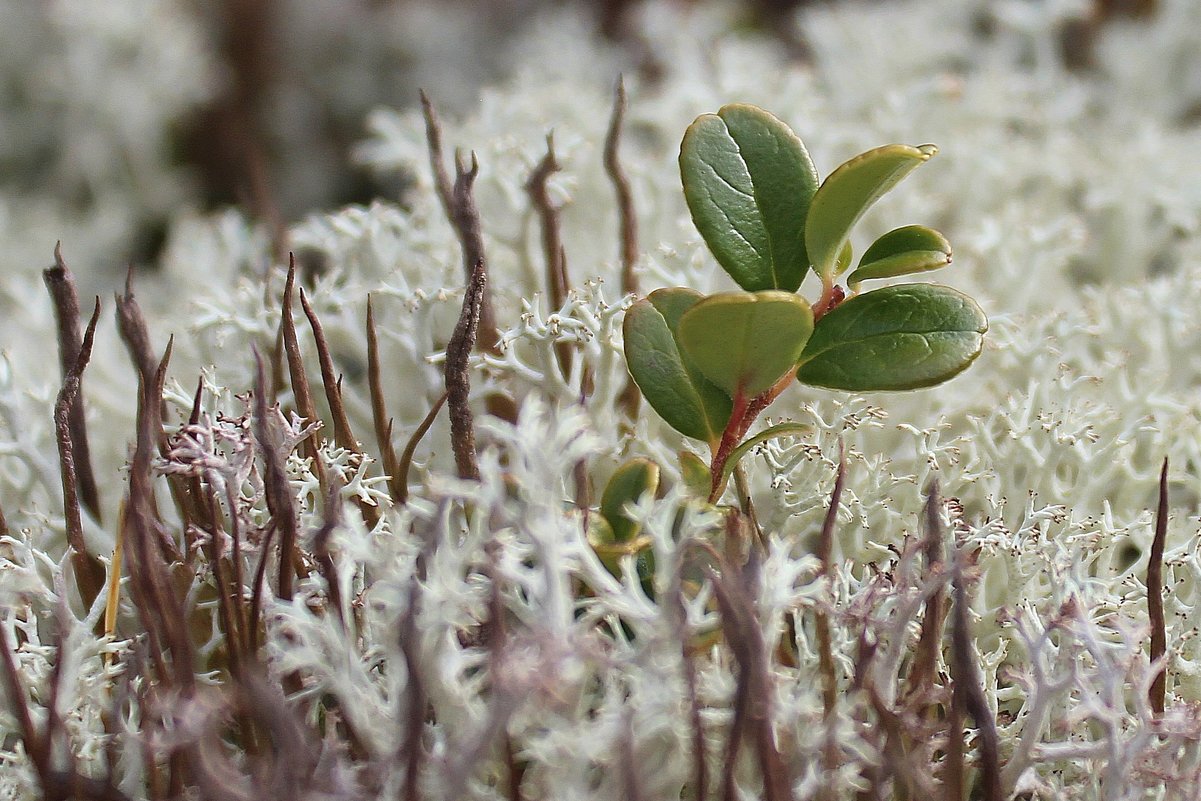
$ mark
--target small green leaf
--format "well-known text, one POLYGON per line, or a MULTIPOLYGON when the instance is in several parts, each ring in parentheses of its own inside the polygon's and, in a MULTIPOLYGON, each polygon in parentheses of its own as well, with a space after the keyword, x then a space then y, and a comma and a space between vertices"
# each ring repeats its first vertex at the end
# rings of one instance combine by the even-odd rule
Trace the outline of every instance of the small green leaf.
POLYGON ((853 248, 851 243, 848 239, 843 246, 836 261, 834 275, 837 276, 843 274, 851 265, 853 258, 853 248))
POLYGON ((710 443, 718 442, 731 412, 731 400, 700 373, 680 351, 677 341, 677 330, 680 316, 703 297, 698 291, 682 288, 656 290, 646 299, 637 302, 627 311, 623 326, 625 351, 629 371, 647 401, 666 422, 684 435, 710 443))
POLYGON ((660 478, 660 468, 655 462, 644 458, 636 458, 627 462, 617 469, 609 480, 603 493, 600 505, 600 514, 609 524, 612 534, 612 542, 623 543, 632 540, 638 532, 639 527, 625 512, 625 504, 635 502, 646 493, 654 493, 658 490, 660 478))
POLYGON ((970 297, 947 287, 930 284, 907 284, 887 287, 853 297, 824 315, 818 322, 802 356, 797 378, 805 384, 856 391, 901 390, 937 385, 962 371, 979 355, 988 321, 982 310, 970 297))
POLYGON ((720 293, 699 301, 680 318, 679 337, 681 349, 707 378, 731 396, 754 397, 770 387, 795 366, 813 330, 813 315, 808 303, 801 297, 791 293, 770 290, 756 293, 720 293))
POLYGON ((682 450, 677 453, 683 481, 690 495, 700 498, 707 498, 710 491, 711 481, 711 475, 709 467, 698 455, 686 450, 682 450))
POLYGON ((795 293, 809 268, 804 235, 805 218, 818 183, 816 170, 801 140, 787 125, 761 108, 743 104, 724 105, 716 114, 701 115, 687 130, 681 144, 680 165, 685 198, 696 227, 721 266, 746 291, 780 289, 795 293))
POLYGON ((852 228, 866 210, 910 172, 938 152, 934 145, 911 146, 893 144, 870 150, 847 161, 828 176, 814 195, 805 224, 805 240, 808 254, 817 273, 826 280, 835 276, 836 263, 852 228))
POLYGON ((853 288, 865 280, 887 278, 939 269, 951 263, 952 255, 950 244, 938 231, 919 225, 910 225, 890 231, 879 238, 865 253, 858 267, 848 278, 848 285, 853 288))
POLYGON ((731 452, 722 470, 721 481, 719 492, 723 491, 729 479, 740 460, 756 446, 770 439, 785 436, 793 436, 812 432, 812 427, 801 423, 786 422, 778 424, 765 429, 742 443, 731 452))

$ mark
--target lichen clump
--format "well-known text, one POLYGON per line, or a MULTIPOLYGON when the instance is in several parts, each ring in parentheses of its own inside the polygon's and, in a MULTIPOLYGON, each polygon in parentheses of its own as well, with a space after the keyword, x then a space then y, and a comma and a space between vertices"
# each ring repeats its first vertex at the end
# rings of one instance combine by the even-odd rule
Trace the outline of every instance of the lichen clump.
MULTIPOLYGON (((624 116, 612 92, 623 50, 581 42, 576 11, 544 16, 514 45, 514 77, 484 91, 470 115, 438 119, 435 107, 374 111, 355 157, 378 177, 403 177, 404 197, 318 214, 276 231, 239 209, 203 215, 183 202, 162 142, 183 108, 206 97, 211 66, 182 10, 90 28, 83 7, 66 4, 28 39, 77 45, 82 73, 119 85, 135 52, 150 114, 98 127, 88 165, 45 159, 35 181, 0 186, 0 237, 15 260, 0 285, 0 796, 15 798, 738 798, 956 797, 1070 799, 1193 798, 1201 791, 1201 655, 1196 481, 1201 450, 1201 291, 1194 111, 1200 95, 1195 3, 1164 0, 1149 18, 1110 25, 1096 38, 1085 73, 1063 59, 1060 24, 1080 16, 1075 3, 907 2, 816 6, 796 18, 810 55, 800 65, 714 7, 647 3, 636 17, 637 39, 657 58, 654 76, 627 75, 624 116), (767 441, 743 459, 746 480, 710 505, 689 488, 696 448, 632 393, 621 334, 626 309, 654 287, 688 286, 709 295, 733 288, 690 222, 676 164, 680 136, 692 118, 734 100, 766 106, 799 131, 822 172, 880 141, 940 142, 939 166, 862 221, 859 248, 904 219, 931 220, 955 245, 954 284, 980 300, 992 319, 983 352, 971 369, 938 388, 905 394, 851 394, 791 385, 762 424, 793 423, 809 432, 767 441), (609 477, 634 458, 656 465, 658 487, 621 511, 646 547, 614 555, 591 538, 609 477), (99 306, 69 285, 101 286, 108 278, 78 265, 113 261, 138 223, 169 207, 163 256, 99 306), (63 176, 101 200, 84 211, 53 194, 63 176), (121 159, 154 191, 133 204, 121 159), (157 82, 167 74, 192 76, 168 104, 157 82)), ((373 67, 367 55, 344 51, 347 92, 373 67)), ((69 107, 103 91, 65 81, 52 87, 69 107)), ((35 144, 4 138, 0 164, 27 162, 35 144)), ((28 130, 50 130, 48 105, 32 107, 28 130)), ((0 26, 0 43, 15 44, 20 26, 0 26)))

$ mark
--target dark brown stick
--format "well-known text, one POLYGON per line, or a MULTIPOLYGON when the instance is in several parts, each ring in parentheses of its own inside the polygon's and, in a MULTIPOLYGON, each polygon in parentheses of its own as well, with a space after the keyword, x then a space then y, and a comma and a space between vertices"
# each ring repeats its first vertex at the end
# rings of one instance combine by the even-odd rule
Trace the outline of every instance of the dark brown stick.
MULTIPOLYGON (((299 346, 293 315, 293 296, 296 269, 294 255, 290 254, 288 272, 283 295, 281 317, 281 328, 284 348, 287 360, 292 388, 298 414, 310 423, 319 421, 299 346)), ((305 455, 310 461, 312 471, 317 478, 323 494, 327 494, 327 485, 324 468, 320 459, 318 439, 315 435, 305 439, 301 446, 305 455)))
POLYGON ((106 572, 103 564, 85 548, 80 503, 78 450, 73 438, 74 432, 71 422, 74 403, 79 396, 82 374, 90 359, 95 331, 100 316, 100 302, 97 298, 94 310, 73 363, 67 372, 54 409, 55 429, 59 455, 67 540, 73 552, 72 560, 81 597, 87 609, 104 588, 106 572))
MULTIPOLYGON (((115 293, 116 320, 119 334, 138 375, 140 388, 154 384, 157 368, 157 362, 151 342, 147 324, 135 296, 133 286, 133 268, 131 265, 126 275, 125 294, 115 293)), ((198 479, 188 479, 178 476, 168 476, 168 482, 175 505, 186 530, 192 524, 206 529, 213 524, 198 507, 200 494, 198 479)), ((158 448, 160 455, 165 457, 169 450, 169 442, 165 431, 159 431, 158 448)), ((165 405, 160 397, 160 418, 166 413, 165 405)), ((192 555, 189 547, 187 559, 192 555)))
POLYGON ((379 347, 371 295, 367 296, 367 321, 366 325, 369 391, 371 400, 373 421, 383 471, 389 477, 388 486, 393 501, 399 504, 405 502, 400 498, 403 494, 398 484, 398 463, 391 435, 392 425, 387 413, 382 384, 382 371, 380 361, 379 347))
POLYGON ((300 302, 313 334, 317 350, 325 395, 333 418, 334 438, 336 444, 340 447, 356 453, 361 453, 358 441, 354 435, 343 402, 338 378, 332 356, 319 319, 308 300, 305 292, 302 287, 299 291, 300 302))
MULTIPOLYGON (((838 692, 836 672, 833 655, 832 637, 827 613, 819 610, 815 615, 815 627, 818 643, 819 663, 822 676, 824 719, 828 726, 832 724, 836 710, 838 692)), ((817 553, 820 563, 820 576, 829 577, 832 566, 834 532, 846 477, 845 445, 839 441, 839 460, 836 478, 818 541, 817 553)), ((838 747, 836 739, 828 735, 823 752, 824 768, 829 774, 835 770, 838 762, 838 747)), ((834 797, 824 787, 817 797, 826 799, 834 797)))
MULTIPOLYGON (((561 170, 554 152, 553 135, 547 134, 547 152, 535 167, 525 183, 525 189, 539 219, 544 256, 546 263, 546 282, 548 294, 548 312, 553 313, 562 308, 566 300, 569 283, 566 268, 566 258, 562 241, 559 210, 553 203, 548 192, 547 183, 551 175, 561 170)), ((555 347, 556 354, 560 369, 565 377, 571 372, 572 350, 568 342, 558 342, 555 347)))
POLYGON ((957 718, 960 725, 948 732, 950 740, 959 742, 960 753, 964 751, 962 725, 965 715, 970 715, 977 726, 981 797, 982 801, 1003 801, 999 757, 999 742, 994 718, 989 708, 972 648, 968 604, 967 581, 963 567, 957 558, 954 568, 953 581, 954 602, 951 617, 951 672, 953 684, 952 705, 955 710, 952 721, 957 718))
MULTIPOLYGON (((55 265, 43 271, 43 278, 52 299, 57 323, 61 374, 65 380, 77 360, 82 345, 79 328, 80 308, 73 276, 61 255, 61 243, 56 243, 54 251, 55 265)), ((68 418, 80 498, 83 505, 97 522, 101 522, 98 486, 93 471, 86 425, 84 397, 81 386, 71 404, 68 418)))
POLYGON ((470 384, 469 373, 469 358, 476 340, 481 304, 487 281, 487 275, 482 261, 477 264, 467 285, 461 314, 446 350, 445 373, 445 385, 450 413, 452 448, 459 478, 478 480, 480 476, 475 448, 474 425, 469 403, 470 384))
MULTIPOLYGON (((335 442, 338 446, 362 457, 364 452, 353 432, 342 398, 341 379, 336 373, 332 355, 320 321, 307 299, 306 294, 302 288, 299 293, 302 307, 311 328, 318 353, 323 386, 333 421, 335 442)), ((364 521, 369 528, 373 528, 379 521, 379 510, 375 505, 361 499, 357 504, 364 521)))
MULTIPOLYGON (((456 177, 452 185, 444 163, 441 126, 432 102, 422 90, 420 96, 425 123, 431 168, 437 193, 447 217, 459 240, 465 279, 470 282, 477 265, 486 264, 480 218, 473 194, 473 185, 479 171, 478 159, 472 152, 470 169, 466 168, 457 150, 455 154, 456 177)), ((498 354, 500 338, 493 309, 490 291, 486 290, 480 299, 479 326, 479 347, 498 354)))
POLYGON ((258 447, 264 462, 264 487, 267 506, 273 522, 280 535, 280 549, 278 579, 278 597, 289 602, 293 596, 293 582, 296 572, 298 529, 294 499, 284 467, 285 454, 279 452, 275 435, 269 425, 265 367, 261 355, 255 349, 256 375, 254 398, 254 429, 258 447))
POLYGON ((339 525, 341 516, 341 501, 339 489, 336 485, 331 487, 324 509, 322 525, 313 537, 313 552, 314 560, 326 582, 329 601, 342 628, 346 631, 346 621, 344 616, 341 589, 334 560, 329 545, 332 535, 339 525))
POLYGON ((635 270, 639 255, 637 218, 630 183, 619 158, 620 139, 627 105, 627 98, 623 78, 619 78, 616 86, 614 105, 604 145, 604 167, 614 187, 617 200, 621 246, 621 289, 624 294, 639 294, 639 282, 635 270))
MULTIPOLYGON (((907 678, 905 695, 910 698, 920 698, 931 690, 933 682, 937 674, 937 661, 940 652, 946 613, 946 602, 943 589, 939 589, 927 599, 920 633, 912 668, 907 678)), ((944 552, 940 517, 941 501, 937 479, 932 479, 928 488, 925 509, 925 521, 926 537, 923 549, 927 572, 931 576, 944 568, 944 552)))
MULTIPOLYGON (((1162 659, 1166 651, 1166 627, 1163 597, 1163 560, 1166 541, 1169 503, 1167 474, 1169 463, 1165 456, 1160 475, 1158 501, 1154 536, 1149 557, 1146 578, 1147 603, 1150 626, 1150 658, 1153 663, 1162 659)), ((1150 703, 1154 713, 1162 715, 1165 710, 1166 690, 1166 666, 1158 668, 1150 689, 1150 703)))
MULTIPOLYGON (((397 503, 402 505, 407 503, 408 491, 408 474, 416 448, 432 425, 438 413, 448 398, 448 393, 444 391, 414 431, 407 443, 398 462, 393 493, 397 503)), ((389 422, 388 434, 390 440, 391 426, 389 422)))
POLYGON ((51 768, 47 745, 35 728, 28 704, 27 696, 22 677, 14 658, 15 650, 9 640, 7 628, 0 623, 0 664, 3 668, 4 685, 11 713, 16 720, 19 734, 39 776, 45 793, 47 789, 46 784, 51 768))

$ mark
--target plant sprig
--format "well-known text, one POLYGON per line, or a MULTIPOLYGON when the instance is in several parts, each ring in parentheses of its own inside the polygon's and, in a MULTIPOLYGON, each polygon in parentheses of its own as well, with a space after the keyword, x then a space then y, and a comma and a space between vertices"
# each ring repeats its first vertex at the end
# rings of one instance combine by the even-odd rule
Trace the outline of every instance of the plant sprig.
MULTIPOLYGON (((878 199, 938 152, 934 145, 884 145, 849 159, 821 182, 803 142, 786 124, 757 106, 733 104, 697 118, 684 135, 679 159, 684 193, 694 223, 719 264, 744 291, 709 295, 684 287, 658 289, 632 306, 624 322, 625 350, 630 374, 654 410, 677 431, 710 445, 709 502, 718 500, 738 459, 750 449, 743 441, 757 417, 796 379, 807 385, 856 391, 908 390, 938 385, 963 371, 980 353, 988 319, 973 299, 956 290, 936 284, 899 284, 860 294, 861 283, 935 270, 951 263, 951 247, 941 233, 920 225, 909 225, 887 232, 869 247, 842 287, 839 280, 852 265, 851 229, 878 199), (821 282, 820 296, 813 304, 796 292, 811 270, 821 282)), ((754 440, 797 432, 795 423, 762 431, 754 440)))

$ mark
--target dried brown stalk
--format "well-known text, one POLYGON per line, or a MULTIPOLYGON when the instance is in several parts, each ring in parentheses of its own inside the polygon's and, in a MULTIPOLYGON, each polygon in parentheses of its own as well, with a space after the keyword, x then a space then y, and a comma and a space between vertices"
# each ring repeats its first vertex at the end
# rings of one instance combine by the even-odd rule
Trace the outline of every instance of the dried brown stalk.
MULTIPOLYGON (((559 208, 554 205, 548 192, 547 183, 550 177, 561 169, 556 159, 553 142, 553 135, 547 135, 547 153, 534 168, 525 184, 525 188, 540 222, 541 236, 546 266, 546 282, 548 293, 548 306, 551 313, 561 309, 566 300, 569 283, 567 275, 565 252, 562 241, 559 208)), ((572 352, 569 342, 558 342, 555 349, 560 369, 565 377, 571 370, 572 352)))
MULTIPOLYGON (((828 774, 834 771, 838 762, 838 745, 830 730, 836 709, 838 693, 836 671, 834 663, 831 631, 827 614, 820 610, 814 615, 823 692, 824 719, 828 728, 826 741, 823 753, 824 767, 828 774)), ((842 494, 844 490, 847 470, 844 444, 840 442, 838 468, 826 515, 820 532, 816 554, 820 563, 820 575, 829 578, 832 566, 834 533, 842 494)), ((823 790, 819 797, 832 799, 832 794, 823 790)))
POLYGON ((689 704, 689 718, 692 734, 693 781, 696 800, 703 801, 708 797, 707 747, 698 694, 696 668, 689 642, 693 634, 687 620, 683 590, 683 574, 686 549, 681 546, 666 601, 667 610, 674 628, 680 639, 682 669, 684 674, 686 693, 689 704))
POLYGON ((72 423, 74 405, 79 396, 82 374, 90 359, 96 326, 100 316, 100 302, 97 298, 94 310, 73 363, 67 371, 54 408, 55 430, 59 454, 67 541, 73 552, 72 561, 79 589, 85 608, 89 607, 104 587, 106 571, 102 563, 87 550, 83 536, 82 514, 80 505, 82 492, 77 445, 74 440, 74 431, 72 423))
MULTIPOLYGON (((317 350, 325 395, 332 415, 335 441, 338 446, 363 457, 364 453, 352 430, 342 397, 341 377, 336 375, 333 358, 320 321, 307 299, 306 294, 302 288, 299 293, 302 307, 311 327, 317 350)), ((379 510, 375 505, 361 499, 357 504, 368 528, 372 528, 380 521, 379 510)))
MULTIPOLYGON (((465 280, 470 281, 478 265, 486 263, 480 218, 473 194, 473 185, 479 170, 478 160, 472 152, 470 170, 465 166, 457 150, 455 154, 456 177, 452 184, 444 163, 441 126, 432 102, 422 90, 420 96, 425 123, 431 168, 437 193, 446 215, 460 242, 465 280)), ((490 294, 486 289, 480 300, 479 323, 479 347, 498 354, 500 339, 490 294)))
MULTIPOLYGON (((448 398, 448 393, 444 391, 414 431, 407 443, 398 462, 394 482, 393 496, 397 503, 402 505, 407 503, 408 493, 408 474, 417 446, 431 427, 438 413, 448 398)), ((391 422, 387 431, 390 441, 391 435, 391 422)))
MULTIPOLYGON (((1166 541, 1169 503, 1167 474, 1169 464, 1166 456, 1161 468, 1154 536, 1149 557, 1146 578, 1147 603, 1150 626, 1150 658, 1153 663, 1162 660, 1166 651, 1166 628, 1163 598, 1163 560, 1166 541)), ((1166 666, 1158 668, 1149 691, 1149 701, 1154 712, 1162 715, 1165 710, 1166 688, 1166 666)))
POLYGON ((160 541, 161 523, 154 510, 153 495, 152 461, 161 427, 160 407, 167 355, 159 364, 153 384, 141 387, 138 404, 136 445, 129 470, 129 492, 125 508, 124 533, 131 594, 153 646, 152 653, 163 682, 172 679, 176 690, 189 694, 196 684, 193 669, 194 652, 188 631, 186 612, 180 598, 175 594, 160 541), (165 662, 164 648, 170 649, 171 657, 169 672, 165 662))
POLYGON ((487 282, 487 275, 482 260, 476 266, 467 285, 461 314, 446 349, 445 372, 445 385, 450 416, 452 448, 459 478, 478 480, 480 476, 475 448, 474 425, 469 403, 470 384, 469 373, 469 360, 476 338, 482 301, 487 282))
MULTIPOLYGON (((287 360, 292 388, 298 414, 310 423, 319 421, 299 346, 293 315, 293 297, 296 269, 294 254, 289 255, 289 267, 282 300, 281 323, 283 345, 287 360)), ((301 446, 304 454, 310 461, 312 471, 317 478, 323 494, 327 494, 327 483, 324 468, 320 459, 318 439, 314 436, 305 439, 301 446)))
MULTIPOLYGON (((946 599, 940 586, 926 602, 919 639, 912 667, 907 678, 906 697, 916 699, 927 697, 933 692, 933 683, 937 675, 937 666, 947 609, 946 599)), ((944 569, 944 551, 940 518, 941 501, 937 479, 933 479, 928 487, 925 508, 925 524, 926 536, 923 550, 927 572, 932 575, 944 569)))
MULTIPOLYGON (((57 326, 61 374, 65 380, 78 358, 82 345, 79 328, 80 308, 73 276, 61 255, 61 243, 56 243, 54 251, 55 265, 43 271, 43 278, 53 302, 57 326)), ((99 494, 90 456, 85 415, 84 396, 80 387, 71 403, 68 418, 80 499, 83 505, 97 522, 101 521, 99 494)))
MULTIPOLYGON (((972 646, 969 615, 969 603, 965 571, 957 558, 953 568, 953 604, 951 612, 951 661, 950 670, 953 684, 952 699, 953 714, 949 717, 948 751, 958 759, 959 789, 962 790, 962 759, 967 747, 964 741, 963 722, 969 714, 976 726, 980 776, 979 787, 981 801, 1003 801, 999 755, 999 741, 995 721, 986 699, 972 646)), ((953 785, 951 781, 947 781, 948 793, 953 785)))
POLYGON ((329 601, 342 628, 347 629, 343 609, 343 600, 335 562, 329 547, 331 536, 340 524, 341 508, 340 488, 335 485, 331 487, 329 496, 324 507, 322 525, 313 536, 313 554, 314 560, 326 582, 329 601))
MULTIPOLYGON (((133 269, 131 265, 126 275, 125 294, 115 293, 116 320, 118 331, 138 375, 140 388, 153 385, 157 369, 157 360, 150 342, 148 327, 133 290, 133 269)), ((176 507, 187 531, 190 524, 208 528, 213 521, 207 518, 200 504, 201 491, 198 479, 169 476, 168 482, 176 507)), ((160 455, 165 456, 170 448, 165 431, 160 431, 158 446, 160 455)), ((165 413, 165 406, 160 397, 160 417, 165 413)), ((189 547, 187 557, 192 554, 189 547)))
POLYGON ((287 455, 280 452, 275 434, 269 424, 265 368, 260 354, 255 349, 256 373, 254 400, 254 430, 259 452, 263 455, 264 469, 264 489, 267 505, 272 521, 280 536, 280 549, 277 593, 279 598, 288 601, 292 600, 297 557, 298 529, 294 497, 283 465, 287 455))
POLYGON ((620 161, 619 152, 621 134, 627 105, 627 97, 623 79, 619 78, 616 87, 614 105, 604 145, 604 166, 613 185, 617 199, 621 245, 621 289, 624 294, 639 294, 639 283, 635 269, 639 257, 637 219, 630 182, 620 161))
POLYGON ((740 798, 735 781, 737 759, 743 734, 749 734, 755 747, 763 780, 765 801, 792 801, 793 795, 788 768, 775 745, 772 720, 772 685, 767 646, 759 623, 754 601, 759 569, 759 553, 752 548, 749 560, 741 571, 725 563, 720 576, 710 569, 707 571, 721 615, 722 631, 739 667, 734 706, 734 716, 727 745, 722 786, 723 801, 735 801, 740 798))
POLYGON ((368 379, 374 428, 384 473, 389 477, 388 486, 392 500, 396 503, 403 503, 401 496, 405 494, 398 483, 398 466, 396 454, 392 442, 392 422, 387 413, 382 384, 382 374, 377 333, 371 296, 367 296, 367 320, 366 324, 368 371, 368 379))

